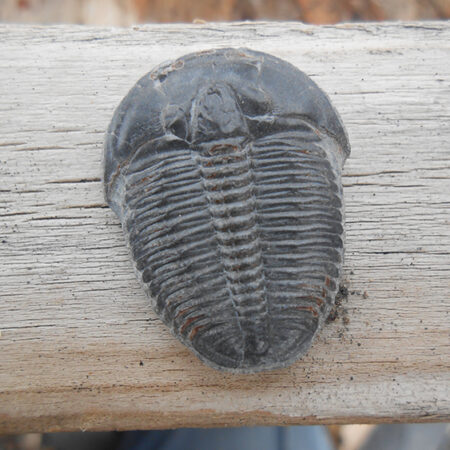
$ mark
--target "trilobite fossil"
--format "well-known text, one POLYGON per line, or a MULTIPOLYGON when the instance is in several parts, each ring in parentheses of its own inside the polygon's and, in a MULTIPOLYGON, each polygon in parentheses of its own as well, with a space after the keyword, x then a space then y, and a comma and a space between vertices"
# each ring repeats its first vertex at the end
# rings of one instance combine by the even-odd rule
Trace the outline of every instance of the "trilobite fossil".
POLYGON ((156 68, 139 80, 117 108, 106 136, 104 178, 106 199, 121 221, 137 274, 156 312, 178 338, 202 360, 214 368, 245 373, 284 367, 306 353, 333 305, 338 286, 343 257, 343 207, 341 169, 350 151, 348 139, 341 120, 327 97, 312 80, 289 63, 270 55, 246 49, 221 49, 190 54, 156 68))

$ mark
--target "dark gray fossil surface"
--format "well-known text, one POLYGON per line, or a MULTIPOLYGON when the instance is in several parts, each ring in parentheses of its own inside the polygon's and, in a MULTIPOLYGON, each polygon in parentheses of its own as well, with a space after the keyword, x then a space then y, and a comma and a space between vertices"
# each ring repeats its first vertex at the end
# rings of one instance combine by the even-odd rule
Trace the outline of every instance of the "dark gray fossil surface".
POLYGON ((121 220, 137 274, 156 312, 178 338, 211 367, 239 373, 248 373, 284 367, 306 353, 333 305, 338 287, 343 258, 343 205, 341 170, 350 148, 343 124, 328 98, 311 79, 290 64, 271 55, 246 49, 220 49, 191 54, 158 67, 140 79, 117 108, 106 136, 104 163, 105 198, 121 220))

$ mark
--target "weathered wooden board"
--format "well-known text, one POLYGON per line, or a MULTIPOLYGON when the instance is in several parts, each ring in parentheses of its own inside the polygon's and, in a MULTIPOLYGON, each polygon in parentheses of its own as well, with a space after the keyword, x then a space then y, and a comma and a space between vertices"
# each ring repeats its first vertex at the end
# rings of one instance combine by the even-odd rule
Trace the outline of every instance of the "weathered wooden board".
POLYGON ((130 429, 199 426, 449 420, 450 408, 450 22, 362 24, 316 27, 293 23, 257 23, 141 26, 130 29, 85 28, 74 26, 42 27, 6 25, 0 26, 0 333, 0 431, 130 429), (331 97, 347 125, 353 152, 345 167, 344 180, 347 215, 347 245, 344 281, 350 291, 335 321, 326 326, 306 357, 288 369, 254 375, 225 375, 205 366, 172 336, 149 309, 149 303, 135 279, 118 220, 104 202, 101 181, 102 143, 105 129, 118 102, 139 77, 164 60, 202 49, 227 46, 246 46, 282 57, 308 73, 331 97))

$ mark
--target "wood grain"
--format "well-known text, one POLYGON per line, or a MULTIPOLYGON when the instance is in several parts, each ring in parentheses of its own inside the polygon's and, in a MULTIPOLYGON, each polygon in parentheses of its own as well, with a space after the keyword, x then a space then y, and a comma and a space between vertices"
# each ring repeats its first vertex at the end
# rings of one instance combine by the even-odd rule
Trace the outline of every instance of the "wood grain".
POLYGON ((155 25, 121 29, 57 26, 53 27, 1 25, 0 101, 0 432, 169 428, 196 426, 450 420, 450 200, 450 22, 411 23, 359 24, 318 27, 292 23, 246 23, 191 25, 155 25), (350 291, 338 311, 338 318, 326 326, 306 357, 288 369, 253 375, 222 374, 205 366, 172 336, 149 309, 149 303, 136 281, 118 220, 104 202, 101 179, 102 144, 105 131, 116 105, 138 78, 162 61, 200 49, 245 46, 284 58, 311 76, 330 96, 347 126, 353 150, 344 170, 347 242, 344 283, 350 291))

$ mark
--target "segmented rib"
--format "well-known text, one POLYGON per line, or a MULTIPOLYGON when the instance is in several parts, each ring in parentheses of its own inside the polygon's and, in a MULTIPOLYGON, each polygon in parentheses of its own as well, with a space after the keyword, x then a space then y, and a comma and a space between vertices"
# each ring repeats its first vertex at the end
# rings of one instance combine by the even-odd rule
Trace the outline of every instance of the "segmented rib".
POLYGON ((156 308, 167 323, 172 325, 176 333, 191 341, 195 339, 201 346, 205 339, 198 339, 204 334, 211 339, 205 352, 220 353, 222 344, 216 337, 230 336, 233 352, 219 356, 232 365, 243 358, 243 343, 241 326, 237 319, 228 284, 224 274, 226 270, 220 254, 216 229, 212 220, 200 169, 189 149, 180 149, 176 152, 160 153, 147 159, 145 167, 139 158, 135 164, 131 163, 128 170, 125 203, 126 207, 124 223, 136 268, 144 285, 156 301, 156 308))
POLYGON ((321 309, 332 304, 337 286, 342 255, 342 194, 339 179, 319 142, 308 142, 294 131, 287 131, 256 141, 252 147, 252 160, 255 183, 261 243, 263 248, 263 262, 266 269, 266 290, 273 314, 272 321, 283 321, 288 318, 282 313, 289 309, 292 321, 286 320, 285 327, 290 328, 302 327, 309 322, 308 329, 314 329, 321 309))
POLYGON ((197 157, 209 205, 209 209, 220 246, 220 251, 228 287, 231 293, 233 304, 237 312, 244 335, 246 351, 252 354, 264 354, 270 345, 269 316, 269 308, 266 296, 263 262, 258 226, 257 200, 255 196, 255 185, 251 167, 249 147, 236 142, 232 143, 214 143, 201 144, 197 157))

